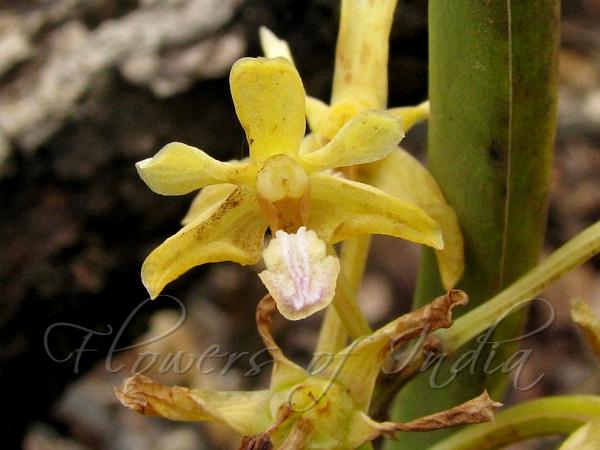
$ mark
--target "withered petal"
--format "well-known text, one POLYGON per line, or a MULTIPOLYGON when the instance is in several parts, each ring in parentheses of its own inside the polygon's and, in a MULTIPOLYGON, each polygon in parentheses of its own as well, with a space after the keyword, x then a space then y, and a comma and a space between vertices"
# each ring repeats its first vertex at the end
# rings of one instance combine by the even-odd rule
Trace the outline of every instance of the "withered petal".
POLYGON ((262 298, 257 307, 256 318, 257 327, 265 346, 273 358, 273 368, 271 380, 271 390, 276 391, 282 387, 301 382, 308 378, 308 373, 303 369, 291 361, 285 356, 280 348, 275 341, 271 333, 272 321, 272 315, 277 310, 277 306, 271 295, 269 294, 262 298))

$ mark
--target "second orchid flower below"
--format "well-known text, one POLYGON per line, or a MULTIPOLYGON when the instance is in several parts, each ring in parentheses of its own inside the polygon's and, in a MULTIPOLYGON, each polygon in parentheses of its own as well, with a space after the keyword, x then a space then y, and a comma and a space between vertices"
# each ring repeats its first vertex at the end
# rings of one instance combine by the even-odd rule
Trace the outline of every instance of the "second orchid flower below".
POLYGON ((400 120, 386 113, 367 110, 356 115, 323 147, 308 154, 300 154, 299 149, 305 133, 305 94, 299 75, 287 59, 243 58, 232 67, 230 78, 231 91, 237 115, 246 133, 250 151, 249 161, 220 162, 199 149, 180 143, 168 144, 153 157, 137 163, 138 173, 152 190, 163 195, 181 195, 202 188, 184 221, 184 227, 150 254, 142 266, 142 279, 151 296, 156 297, 168 283, 195 266, 211 262, 233 261, 242 264, 255 264, 260 260, 265 232, 269 227, 274 238, 263 252, 266 268, 261 277, 285 318, 294 320, 303 318, 327 306, 332 301, 339 271, 337 258, 326 253, 326 244, 334 244, 359 234, 387 234, 438 248, 444 247, 437 222, 418 207, 366 184, 345 179, 332 169, 376 161, 387 156, 404 137, 400 120))

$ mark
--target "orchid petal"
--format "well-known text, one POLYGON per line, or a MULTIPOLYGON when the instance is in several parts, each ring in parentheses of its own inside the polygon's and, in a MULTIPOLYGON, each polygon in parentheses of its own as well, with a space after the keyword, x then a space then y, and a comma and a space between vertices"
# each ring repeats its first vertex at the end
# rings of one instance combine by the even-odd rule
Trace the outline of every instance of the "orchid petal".
POLYGON ((206 210, 215 208, 227 199, 232 192, 236 189, 236 185, 232 184, 217 184, 203 188, 194 198, 187 213, 180 223, 184 226, 187 225, 200 215, 205 213, 206 210))
POLYGON ((428 245, 440 249, 444 246, 440 230, 435 221, 417 206, 403 201, 371 186, 322 173, 311 175, 311 214, 309 219, 308 228, 313 229, 321 239, 332 244, 356 235, 367 234, 385 234, 428 245))
POLYGON ((372 162, 383 158, 393 151, 404 136, 400 120, 386 113, 373 110, 367 110, 358 114, 347 123, 340 130, 327 145, 311 153, 303 155, 303 159, 313 171, 320 171, 333 168, 350 166, 372 162))
POLYGON ((121 387, 115 389, 116 395, 123 405, 144 415, 157 416, 177 421, 216 421, 224 424, 241 434, 255 434, 267 428, 272 421, 269 414, 271 394, 269 390, 253 391, 219 391, 192 389, 177 386, 171 387, 162 385, 143 375, 137 374, 129 378, 125 379, 121 387))
POLYGON ((429 118, 430 108, 429 101, 426 101, 416 106, 398 107, 388 109, 387 112, 402 119, 403 129, 406 132, 415 125, 429 118))
POLYGON ((361 102, 364 108, 385 108, 387 100, 388 49, 390 32, 397 0, 350 1, 344 0, 342 4, 337 46, 331 104, 348 99, 361 102))
POLYGON ((259 36, 261 47, 265 56, 268 58, 282 57, 288 59, 294 65, 294 61, 288 43, 284 40, 277 37, 271 30, 264 26, 259 27, 259 36))
POLYGON ((259 274, 259 276, 276 302, 280 313, 289 320, 298 320, 306 317, 324 308, 330 304, 334 297, 337 277, 340 269, 338 258, 326 255, 326 244, 318 238, 314 231, 301 227, 294 233, 289 234, 281 230, 277 231, 275 236, 264 251, 263 256, 267 269, 259 274))
POLYGON ((440 412, 405 423, 399 422, 376 422, 363 412, 355 412, 351 418, 348 427, 347 448, 355 448, 380 436, 393 437, 396 432, 424 432, 431 431, 469 424, 477 424, 492 421, 495 410, 503 405, 492 400, 485 390, 481 395, 448 410, 440 412))
POLYGON ((495 410, 503 405, 492 400, 485 390, 481 395, 448 410, 432 414, 406 423, 396 422, 384 422, 379 424, 379 429, 381 434, 392 435, 397 431, 408 432, 422 432, 431 431, 469 424, 478 424, 493 421, 495 410))
POLYGON ((307 121, 311 131, 322 135, 326 135, 323 131, 326 127, 330 117, 331 110, 330 106, 318 99, 310 96, 306 96, 305 103, 306 115, 307 121))
POLYGON ((320 148, 327 143, 320 134, 315 132, 311 132, 304 137, 300 146, 299 153, 301 158, 305 155, 314 151, 320 148))
POLYGON ((261 213, 254 193, 244 188, 238 187, 218 207, 207 210, 154 250, 146 259, 142 267, 142 280, 152 298, 156 297, 167 284, 188 270, 199 265, 212 262, 232 261, 244 265, 257 263, 260 258, 263 239, 267 224, 261 213))
POLYGON ((407 152, 400 148, 385 159, 361 168, 361 177, 368 183, 404 201, 413 203, 422 209, 438 223, 442 231, 445 249, 436 251, 439 269, 443 285, 447 289, 454 287, 461 277, 464 270, 464 260, 463 239, 455 212, 447 203, 442 192, 437 183, 424 166, 407 152))
POLYGON ((379 329, 370 335, 356 341, 335 355, 334 359, 324 372, 322 376, 334 377, 337 382, 348 389, 358 409, 365 411, 369 405, 372 391, 383 364, 389 352, 398 344, 417 337, 422 333, 428 334, 440 328, 446 328, 452 324, 451 311, 455 306, 467 304, 468 299, 465 293, 461 291, 451 291, 446 294, 435 299, 431 303, 402 316, 379 329))
POLYGON ((276 154, 296 155, 305 132, 305 124, 304 89, 298 73, 290 61, 281 57, 275 59, 255 58, 242 58, 233 65, 230 76, 231 92, 237 115, 246 133, 250 149, 250 160, 256 162, 276 154))
POLYGON ((181 143, 174 142, 163 147, 154 157, 146 159, 137 163, 136 168, 141 178, 154 192, 164 195, 180 195, 188 193, 208 185, 219 183, 236 182, 242 178, 246 169, 248 168, 248 164, 236 162, 221 162, 211 157, 200 149, 181 143))
POLYGON ((347 428, 349 430, 346 436, 345 443, 345 448, 354 449, 360 448, 364 444, 370 442, 380 436, 381 432, 379 428, 379 422, 372 419, 364 412, 359 410, 355 410, 349 420, 347 428))
POLYGON ((282 389, 304 381, 308 379, 309 375, 305 370, 291 361, 285 356, 280 348, 275 341, 271 333, 272 319, 272 315, 277 308, 275 301, 269 293, 259 303, 257 307, 256 318, 257 327, 266 348, 273 359, 273 367, 270 386, 272 392, 276 392, 282 389))

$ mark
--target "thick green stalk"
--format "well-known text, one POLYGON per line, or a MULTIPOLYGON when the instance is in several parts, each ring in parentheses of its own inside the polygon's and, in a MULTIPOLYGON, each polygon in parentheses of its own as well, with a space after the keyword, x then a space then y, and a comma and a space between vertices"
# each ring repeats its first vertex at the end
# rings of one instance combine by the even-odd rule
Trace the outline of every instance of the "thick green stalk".
POLYGON ((579 427, 594 419, 600 419, 600 397, 584 395, 547 397, 526 402, 508 409, 498 414, 493 422, 469 427, 456 433, 451 437, 433 446, 428 450, 493 450, 522 441, 536 437, 561 434, 569 434, 573 432, 579 427))
MULTIPOLYGON (((455 208, 465 239, 466 274, 458 287, 469 293, 470 304, 457 314, 464 313, 492 297, 534 265, 537 261, 542 247, 556 110, 556 56, 558 41, 559 0, 503 1, 433 0, 429 2, 430 103, 428 166, 440 185, 449 203, 455 208)), ((463 370, 450 385, 438 390, 430 387, 427 376, 416 377, 399 395, 393 409, 393 419, 404 421, 452 407, 478 395, 486 385, 495 399, 501 398, 506 385, 506 373, 488 380, 482 368, 488 354, 481 354, 475 371, 463 370)), ((425 250, 414 303, 418 306, 428 302, 442 292, 434 255, 425 250)), ((446 430, 424 434, 404 433, 388 448, 417 450, 428 447, 451 432, 446 430)), ((496 341, 519 333, 524 318, 523 313, 509 317, 496 331, 496 341)), ((496 349, 500 361, 515 349, 510 345, 496 349)), ((439 372, 450 376, 451 359, 439 372)), ((473 349, 466 345, 465 352, 473 349)))

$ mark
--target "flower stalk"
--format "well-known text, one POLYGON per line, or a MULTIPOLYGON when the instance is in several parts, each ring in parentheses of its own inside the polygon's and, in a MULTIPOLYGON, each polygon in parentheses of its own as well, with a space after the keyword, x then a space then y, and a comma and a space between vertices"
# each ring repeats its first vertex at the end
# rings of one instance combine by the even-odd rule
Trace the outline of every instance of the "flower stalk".
POLYGON ((459 431, 452 436, 429 448, 429 450, 494 450, 535 437, 570 434, 589 421, 600 419, 600 397, 587 395, 546 397, 529 401, 507 409, 497 414, 493 422, 475 426, 459 431))
MULTIPOLYGON (((346 291, 354 296, 356 296, 364 275, 370 244, 370 235, 363 235, 354 237, 344 242, 341 248, 340 261, 343 273, 347 282, 348 289, 346 291)), ((319 335, 318 341, 315 352, 315 358, 319 358, 319 355, 325 355, 334 353, 342 349, 346 344, 349 334, 346 327, 337 312, 335 307, 328 307, 319 335)), ((366 322, 366 319, 360 319, 361 322, 366 322)), ((363 332, 367 330, 365 326, 363 332)), ((334 305, 336 301, 334 298, 334 305)))
POLYGON ((372 330, 360 308, 358 301, 353 292, 352 288, 347 279, 344 272, 341 272, 338 281, 338 288, 333 301, 333 305, 337 314, 340 318, 349 335, 352 340, 358 339, 362 336, 370 334, 372 330))
MULTIPOLYGON (((510 286, 479 306, 455 320, 451 328, 438 331, 432 334, 436 353, 447 356, 454 354, 487 329, 496 326, 500 320, 520 305, 529 302, 546 287, 580 265, 600 253, 600 221, 586 229, 559 248, 534 268, 510 286)), ((402 370, 391 369, 392 375, 380 377, 380 384, 373 406, 375 416, 382 412, 382 407, 389 404, 390 396, 397 392, 418 373, 422 370, 428 351, 427 344, 433 342, 425 340, 417 343, 418 347, 409 352, 410 360, 401 361, 402 370)))
POLYGON ((478 307, 465 314, 456 320, 451 330, 446 330, 436 333, 445 351, 451 353, 456 351, 489 327, 494 325, 509 312, 523 302, 528 302, 550 284, 563 276, 571 270, 582 264, 600 252, 600 220, 583 231, 554 252, 547 258, 510 286, 478 307))

